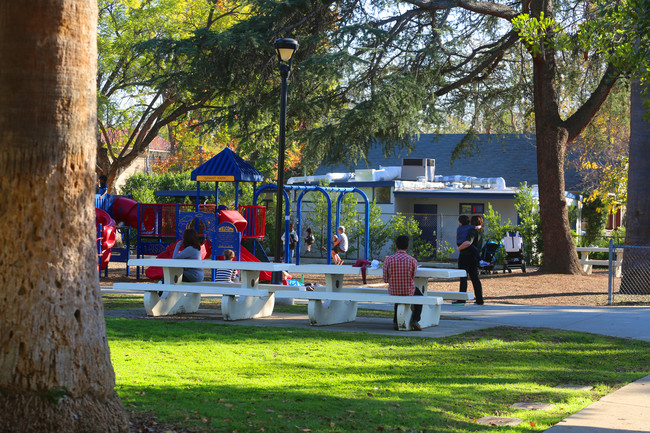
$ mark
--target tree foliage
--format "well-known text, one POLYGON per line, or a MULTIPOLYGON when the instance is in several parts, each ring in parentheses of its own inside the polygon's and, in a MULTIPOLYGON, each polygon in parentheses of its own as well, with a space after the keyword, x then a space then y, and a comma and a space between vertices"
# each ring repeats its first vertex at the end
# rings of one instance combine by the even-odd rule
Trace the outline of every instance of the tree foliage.
POLYGON ((172 79, 161 79, 160 76, 173 77, 191 67, 183 53, 161 62, 148 47, 147 42, 152 39, 179 40, 206 29, 216 32, 225 30, 246 13, 246 7, 237 1, 177 0, 135 2, 130 0, 99 0, 99 8, 97 89, 99 102, 98 113, 98 148, 97 171, 108 175, 110 185, 123 169, 142 153, 164 126, 183 119, 189 113, 211 104, 219 96, 212 92, 191 92, 172 79))

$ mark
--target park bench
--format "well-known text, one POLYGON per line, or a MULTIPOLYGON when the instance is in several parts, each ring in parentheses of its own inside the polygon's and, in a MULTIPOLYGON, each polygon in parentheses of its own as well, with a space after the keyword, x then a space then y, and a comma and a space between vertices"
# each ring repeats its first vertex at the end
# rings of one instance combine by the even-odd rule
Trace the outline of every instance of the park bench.
MULTIPOLYGON (((133 266, 161 266, 166 284, 146 283, 115 283, 113 289, 144 291, 145 309, 148 315, 158 316, 197 312, 201 294, 221 295, 224 320, 237 320, 271 316, 276 299, 303 299, 308 301, 308 312, 310 323, 317 326, 355 321, 358 302, 398 304, 398 329, 409 329, 412 304, 424 305, 420 324, 423 328, 439 324, 441 306, 444 299, 469 300, 473 298, 472 293, 444 292, 427 292, 429 278, 453 278, 465 276, 465 271, 454 269, 419 268, 416 274, 415 282, 425 296, 390 296, 385 288, 375 289, 364 287, 343 287, 343 275, 359 275, 361 271, 359 267, 330 265, 298 265, 277 263, 159 259, 132 259, 129 263, 133 266), (323 274, 327 283, 314 291, 296 290, 296 286, 259 284, 259 271, 275 272, 283 270, 293 273, 323 274), (190 283, 177 281, 182 274, 182 267, 212 269, 240 269, 241 282, 235 283, 213 282, 202 282, 190 283)), ((381 275, 381 269, 367 269, 368 274, 381 275)))
MULTIPOLYGON (((465 300, 473 299, 473 295, 469 293, 447 292, 436 292, 432 293, 428 291, 428 278, 457 278, 466 276, 465 271, 453 269, 418 268, 415 275, 415 284, 425 296, 393 296, 389 295, 386 288, 344 287, 343 280, 345 275, 361 275, 361 268, 343 265, 297 265, 290 270, 294 273, 321 274, 325 275, 325 286, 318 288, 314 291, 286 291, 276 292, 276 297, 291 297, 295 299, 303 299, 308 301, 308 315, 311 324, 316 326, 329 325, 354 321, 356 317, 358 302, 398 304, 397 314, 398 330, 409 330, 412 314, 411 305, 416 304, 424 305, 419 323, 421 327, 435 326, 439 324, 441 307, 444 299, 465 300)), ((366 269, 367 275, 382 275, 382 269, 370 269, 366 269)))
POLYGON ((238 320, 271 316, 275 302, 274 291, 288 287, 284 286, 259 283, 259 271, 281 272, 295 265, 280 263, 246 262, 228 261, 173 259, 130 259, 129 266, 162 266, 165 284, 136 282, 130 283, 115 283, 112 288, 120 290, 144 291, 144 304, 147 315, 154 316, 162 316, 196 312, 200 304, 201 294, 222 295, 222 311, 225 320, 238 320), (223 269, 240 269, 240 282, 231 283, 223 282, 185 282, 179 281, 184 268, 223 269))
MULTIPOLYGON (((609 248, 603 247, 577 247, 576 249, 580 256, 580 262, 583 267, 583 271, 590 276, 593 270, 593 266, 602 266, 609 267, 609 259, 604 260, 592 259, 589 258, 590 253, 597 252, 605 252, 609 253, 609 248)), ((621 278, 621 269, 623 252, 623 248, 614 248, 614 255, 613 265, 616 278, 621 278)))

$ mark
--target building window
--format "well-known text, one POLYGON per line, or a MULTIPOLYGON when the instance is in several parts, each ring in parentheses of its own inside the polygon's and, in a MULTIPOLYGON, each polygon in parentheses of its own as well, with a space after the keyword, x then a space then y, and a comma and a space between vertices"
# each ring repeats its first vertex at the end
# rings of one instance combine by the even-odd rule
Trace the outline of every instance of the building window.
POLYGON ((484 212, 484 204, 480 203, 481 204, 475 203, 460 203, 459 208, 459 214, 483 214, 484 212))
POLYGON ((374 197, 377 203, 391 203, 391 188, 389 187, 375 187, 374 190, 374 197))

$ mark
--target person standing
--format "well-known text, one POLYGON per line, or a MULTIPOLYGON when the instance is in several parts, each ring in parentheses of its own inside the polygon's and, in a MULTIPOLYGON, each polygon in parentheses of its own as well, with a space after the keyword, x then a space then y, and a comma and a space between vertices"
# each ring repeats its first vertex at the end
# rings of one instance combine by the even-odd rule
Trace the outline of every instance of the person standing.
POLYGON ((312 252, 311 251, 311 247, 315 242, 315 238, 312 232, 312 228, 307 228, 306 231, 306 235, 304 238, 305 245, 305 249, 306 253, 312 252))
MULTIPOLYGON (((417 260, 406 252, 410 243, 408 236, 402 235, 397 237, 395 244, 397 250, 395 254, 385 257, 383 265, 383 281, 388 284, 388 294, 395 296, 422 296, 421 292, 415 285, 414 279, 417 268, 417 260)), ((411 308, 413 313, 411 318, 410 329, 418 331, 422 330, 418 322, 420 321, 422 309, 422 305, 413 304, 411 308)), ((397 308, 398 304, 395 304, 394 309, 393 328, 398 331, 397 314, 397 308)))
MULTIPOLYGON (((292 223, 290 223, 289 228, 289 262, 292 262, 295 255, 296 244, 298 243, 299 239, 298 235, 296 232, 292 223)), ((283 245, 285 244, 285 234, 283 234, 281 238, 283 245)))
MULTIPOLYGON (((483 229, 483 217, 474 214, 471 219, 471 224, 475 227, 469 231, 464 242, 456 248, 459 252, 458 264, 458 268, 466 271, 469 278, 472 282, 475 296, 475 303, 478 305, 484 305, 482 286, 479 276, 479 261, 476 257, 475 250, 471 247, 475 247, 480 251, 484 240, 483 229)), ((460 279, 460 292, 467 292, 467 277, 460 279)), ((454 301, 453 304, 465 304, 465 301, 454 301)))
POLYGON ((344 264, 340 257, 339 253, 348 251, 348 238, 345 232, 345 226, 339 226, 337 230, 338 236, 335 235, 334 244, 333 248, 331 252, 331 257, 335 264, 340 265, 344 264))

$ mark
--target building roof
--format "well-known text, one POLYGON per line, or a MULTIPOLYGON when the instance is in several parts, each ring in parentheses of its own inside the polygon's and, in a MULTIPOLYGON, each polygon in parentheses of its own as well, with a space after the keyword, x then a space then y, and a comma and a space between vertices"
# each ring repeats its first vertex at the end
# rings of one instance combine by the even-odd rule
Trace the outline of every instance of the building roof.
POLYGON ((171 150, 171 143, 167 140, 159 136, 156 136, 151 142, 148 146, 148 149, 153 151, 170 152, 171 150))
POLYGON ((237 181, 260 182, 264 179, 261 172, 245 161, 229 148, 226 148, 191 172, 191 180, 196 181, 237 181))
MULTIPOLYGON (((530 185, 538 184, 536 143, 535 134, 507 134, 501 135, 478 134, 476 144, 478 152, 471 156, 463 156, 452 163, 451 159, 452 151, 463 138, 465 134, 422 134, 416 142, 412 152, 403 150, 386 158, 380 146, 373 145, 367 155, 368 162, 360 162, 354 169, 363 169, 396 166, 401 166, 402 158, 426 158, 435 159, 435 175, 460 175, 481 178, 503 177, 508 187, 517 187, 524 182, 530 185)), ((575 170, 565 170, 565 190, 570 191, 581 191, 581 180, 575 170)), ((328 165, 321 164, 316 170, 315 175, 321 175, 331 172, 345 172, 351 169, 342 164, 328 165)))

